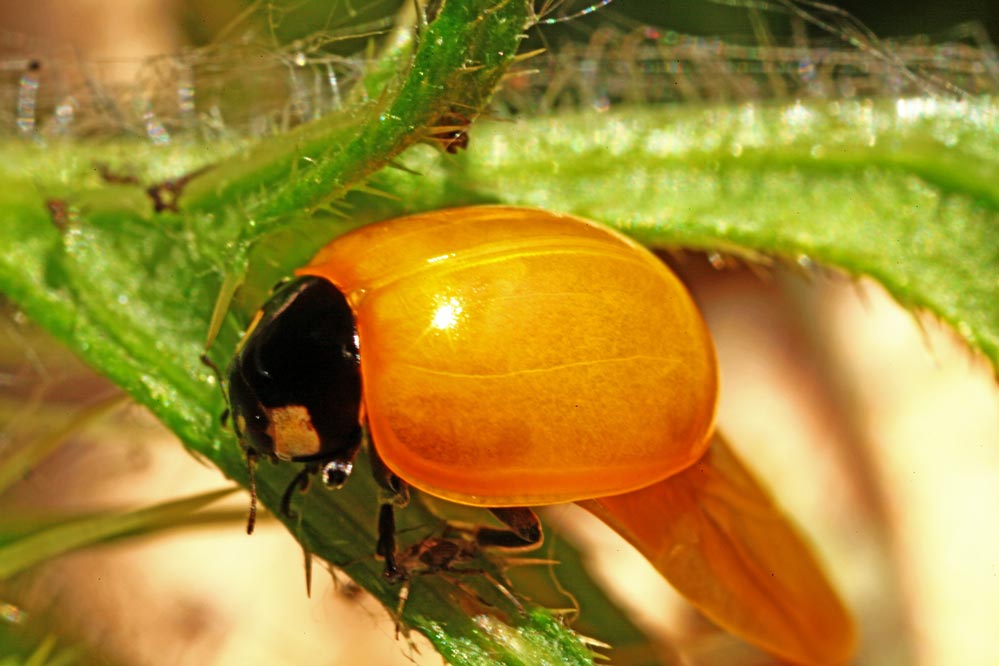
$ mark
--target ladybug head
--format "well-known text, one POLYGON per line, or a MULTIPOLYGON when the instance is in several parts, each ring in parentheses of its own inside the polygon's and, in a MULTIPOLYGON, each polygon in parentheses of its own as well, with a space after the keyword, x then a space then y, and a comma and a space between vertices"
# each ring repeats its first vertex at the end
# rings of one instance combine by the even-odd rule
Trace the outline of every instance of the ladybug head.
POLYGON ((228 370, 228 400, 235 430, 249 458, 264 457, 268 459, 310 463, 315 470, 321 470, 324 483, 337 487, 345 482, 361 440, 360 408, 361 402, 360 356, 353 314, 343 294, 331 282, 315 277, 301 277, 281 285, 258 314, 245 335, 228 370))

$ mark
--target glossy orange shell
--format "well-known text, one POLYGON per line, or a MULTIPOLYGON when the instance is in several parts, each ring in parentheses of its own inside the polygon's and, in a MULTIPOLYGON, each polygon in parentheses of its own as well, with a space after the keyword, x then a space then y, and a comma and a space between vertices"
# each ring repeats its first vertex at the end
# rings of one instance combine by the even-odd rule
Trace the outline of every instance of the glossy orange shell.
POLYGON ((620 234, 578 218, 529 209, 502 207, 474 207, 433 212, 367 226, 329 243, 299 274, 324 277, 344 292, 356 316, 360 346, 364 408, 374 445, 388 467, 414 487, 450 500, 482 506, 524 506, 574 501, 626 492, 653 484, 691 465, 705 451, 713 425, 717 388, 716 356, 705 324, 683 285, 654 255, 620 234))

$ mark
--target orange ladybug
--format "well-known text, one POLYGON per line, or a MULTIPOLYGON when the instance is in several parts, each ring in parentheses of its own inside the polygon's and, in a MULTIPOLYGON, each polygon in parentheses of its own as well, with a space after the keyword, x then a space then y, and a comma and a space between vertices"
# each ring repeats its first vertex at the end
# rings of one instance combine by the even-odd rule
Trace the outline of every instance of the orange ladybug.
MULTIPOLYGON (((708 330, 689 294, 673 273, 649 251, 619 233, 580 218, 525 208, 483 206, 436 211, 366 226, 333 241, 277 291, 251 324, 229 369, 229 400, 235 426, 248 456, 305 463, 298 479, 316 473, 329 488, 346 483, 367 427, 380 482, 396 499, 405 497, 407 485, 450 501, 489 508, 509 529, 480 529, 477 540, 485 546, 529 546, 541 543, 540 524, 529 507, 577 501, 633 543, 683 594, 723 627, 774 654, 805 665, 847 663, 856 643, 850 617, 793 527, 713 431, 718 385, 715 354, 708 330)), ((403 502, 389 499, 380 507, 378 554, 385 558, 387 576, 399 576, 394 536, 394 508, 403 502)))

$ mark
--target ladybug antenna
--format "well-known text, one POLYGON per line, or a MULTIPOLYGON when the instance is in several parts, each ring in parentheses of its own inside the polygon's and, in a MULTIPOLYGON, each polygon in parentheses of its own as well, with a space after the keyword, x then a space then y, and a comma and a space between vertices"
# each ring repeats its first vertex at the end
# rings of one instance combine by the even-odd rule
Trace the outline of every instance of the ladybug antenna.
MULTIPOLYGON (((246 450, 246 456, 249 482, 250 502, 246 531, 248 535, 252 534, 255 528, 257 507, 257 496, 255 478, 255 465, 257 457, 256 453, 250 450, 246 450)), ((200 361, 212 371, 223 394, 223 398, 227 399, 223 377, 218 365, 204 352, 200 357, 200 361)), ((231 411, 227 406, 220 415, 220 423, 225 429, 231 411)), ((234 429, 238 438, 242 441, 242 434, 234 422, 234 429)))
POLYGON ((220 388, 224 392, 225 383, 221 372, 217 364, 208 356, 207 352, 200 354, 199 359, 201 363, 210 369, 216 378, 220 388))
MULTIPOLYGON (((209 357, 207 353, 202 353, 199 358, 202 364, 209 368, 212 372, 216 379, 219 387, 223 395, 223 399, 227 400, 225 388, 225 381, 221 372, 217 364, 209 357)), ((223 427, 226 427, 230 411, 227 406, 220 415, 220 422, 223 427)))
POLYGON ((250 504, 247 522, 246 532, 249 536, 253 533, 256 521, 257 505, 257 495, 255 479, 255 465, 257 458, 257 454, 251 451, 247 451, 246 456, 249 480, 250 504))
POLYGON ((304 568, 307 597, 311 598, 312 570, 313 572, 312 561, 312 554, 307 547, 303 545, 304 568))

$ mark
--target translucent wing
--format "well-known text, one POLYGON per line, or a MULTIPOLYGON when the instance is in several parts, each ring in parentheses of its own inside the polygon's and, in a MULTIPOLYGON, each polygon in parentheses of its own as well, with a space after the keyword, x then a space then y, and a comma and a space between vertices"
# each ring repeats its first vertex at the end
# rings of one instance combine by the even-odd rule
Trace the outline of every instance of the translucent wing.
POLYGON ((819 666, 846 664, 855 650, 856 636, 852 620, 799 533, 717 434, 704 458, 683 472, 639 491, 579 503, 632 543, 678 591, 720 626, 771 653, 797 663, 819 666))

